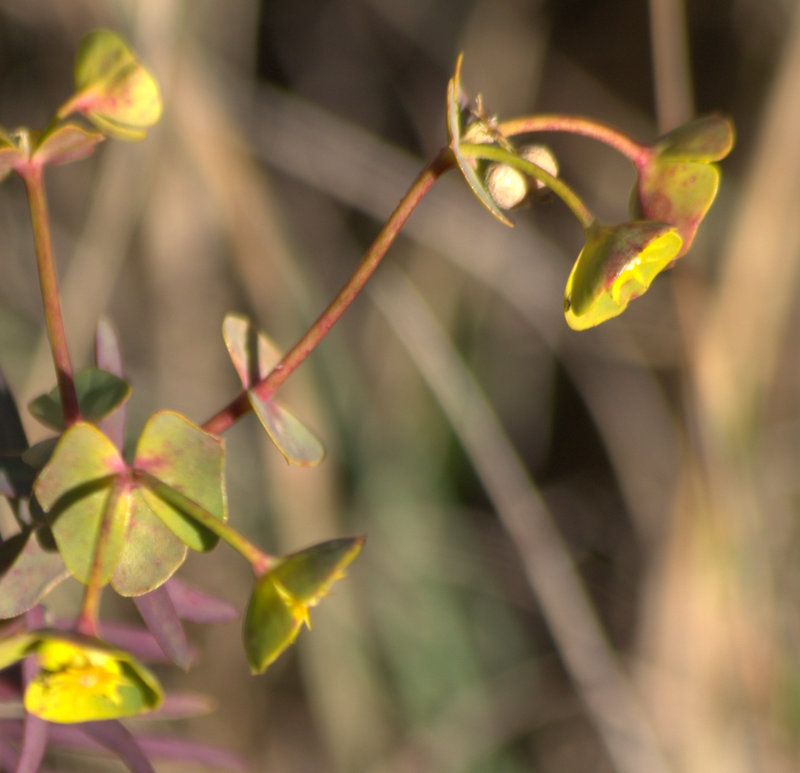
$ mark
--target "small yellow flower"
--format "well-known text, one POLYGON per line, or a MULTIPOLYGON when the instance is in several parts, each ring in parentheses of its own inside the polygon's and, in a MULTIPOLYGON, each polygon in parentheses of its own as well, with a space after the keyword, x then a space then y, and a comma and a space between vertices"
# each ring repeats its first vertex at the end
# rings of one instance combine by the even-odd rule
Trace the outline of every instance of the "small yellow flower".
POLYGON ((45 720, 61 723, 69 723, 116 718, 144 713, 158 705, 161 699, 161 688, 154 676, 125 652, 109 647, 101 642, 62 634, 46 632, 41 637, 35 649, 41 669, 27 687, 24 698, 25 710, 45 720))

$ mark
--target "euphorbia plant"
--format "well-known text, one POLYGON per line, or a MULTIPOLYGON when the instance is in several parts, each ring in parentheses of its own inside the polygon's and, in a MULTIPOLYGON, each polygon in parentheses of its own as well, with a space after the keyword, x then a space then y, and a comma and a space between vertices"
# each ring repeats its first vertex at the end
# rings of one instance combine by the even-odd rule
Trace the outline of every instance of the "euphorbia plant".
MULTIPOLYGON (((263 672, 297 637, 310 612, 360 552, 364 537, 337 537, 280 557, 262 550, 229 523, 224 471, 225 447, 220 434, 252 410, 287 463, 311 467, 323 460, 321 442, 275 398, 276 391, 318 344, 361 291, 415 207, 442 173, 458 167, 481 202, 502 222, 511 224, 505 212, 533 190, 547 188, 566 203, 585 232, 586 243, 566 281, 564 305, 567 324, 576 329, 592 327, 621 313, 660 273, 686 252, 717 191, 719 173, 713 162, 726 156, 734 139, 729 121, 715 115, 683 126, 650 145, 642 145, 604 124, 572 116, 534 116, 502 122, 485 114, 481 103, 466 105, 460 85, 460 59, 447 91, 448 145, 425 167, 389 218, 345 286, 291 349, 283 353, 246 317, 230 313, 222 323, 223 338, 243 390, 202 425, 172 411, 154 412, 133 444, 125 441, 125 406, 132 389, 123 376, 119 346, 108 322, 98 323, 95 366, 74 371, 63 325, 44 185, 45 167, 80 160, 107 137, 141 141, 162 112, 158 84, 118 35, 96 30, 81 43, 75 66, 75 90, 44 130, 0 130, 0 179, 16 172, 27 188, 45 318, 56 374, 57 388, 30 403, 30 413, 55 432, 51 439, 29 449, 15 403, 0 383, 0 491, 10 502, 19 527, 0 544, 0 615, 10 621, 0 642, 0 669, 24 661, 19 680, 19 712, 28 716, 18 756, 26 771, 37 769, 46 726, 33 718, 64 724, 111 720, 156 710, 163 698, 158 680, 140 661, 149 658, 139 631, 114 629, 101 623, 99 601, 105 587, 134 600, 150 637, 173 662, 187 669, 191 660, 181 620, 223 621, 232 614, 228 606, 182 584, 174 577, 190 550, 207 553, 222 539, 252 565, 255 586, 244 617, 244 649, 252 671, 263 672), (619 224, 602 224, 558 175, 558 164, 546 147, 515 144, 518 136, 547 131, 571 131, 604 141, 630 158, 637 172, 633 220, 619 224), (69 575, 85 586, 81 607, 73 620, 50 620, 42 603, 50 590, 69 575)), ((134 746, 108 741, 131 765, 134 746)), ((110 724, 109 738, 127 731, 110 724)))

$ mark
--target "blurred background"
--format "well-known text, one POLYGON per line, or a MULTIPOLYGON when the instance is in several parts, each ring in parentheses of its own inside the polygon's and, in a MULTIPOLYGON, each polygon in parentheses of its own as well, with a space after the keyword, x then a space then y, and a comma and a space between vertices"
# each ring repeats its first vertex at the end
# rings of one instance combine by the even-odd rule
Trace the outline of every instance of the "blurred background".
MULTIPOLYGON (((250 415, 226 433, 231 520, 258 543, 279 553, 352 532, 368 534, 367 548, 313 616, 314 627, 262 677, 250 677, 236 625, 191 629, 200 663, 189 675, 160 670, 169 685, 213 694, 217 711, 168 730, 241 752, 253 771, 357 773, 744 773, 800 770, 800 533, 800 359, 796 344, 800 217, 800 8, 794 0, 617 0, 115 0, 0 4, 0 124, 42 126, 71 91, 71 62, 80 37, 95 26, 110 27, 129 39, 164 87, 165 117, 141 145, 107 141, 91 159, 47 173, 67 328, 76 363, 88 365, 97 316, 107 314, 119 332, 131 382, 130 431, 134 436, 150 413, 166 406, 202 423, 234 396, 238 385, 220 334, 226 311, 247 313, 284 348, 291 346, 338 289, 420 169, 446 141, 445 90, 458 53, 464 50, 463 87, 503 119, 535 112, 581 113, 609 122, 645 142, 701 112, 723 111, 737 123, 737 146, 724 163, 720 193, 689 255, 618 318, 583 334, 569 331, 562 317, 563 286, 583 240, 579 226, 557 199, 520 210, 509 230, 489 216, 454 173, 442 180, 416 211, 365 294, 280 393, 326 443, 327 459, 313 470, 288 467, 250 415)), ((21 405, 52 386, 23 187, 11 178, 0 189, 0 364, 21 405)), ((625 220, 634 174, 627 161, 592 140, 548 135, 564 176, 606 222, 625 220)), ((222 546, 210 556, 189 558, 183 577, 242 606, 250 591, 249 569, 222 546)), ((70 613, 78 599, 76 584, 53 599, 70 613)), ((131 604, 106 602, 108 618, 131 617, 131 604)), ((63 757, 57 769, 87 771, 87 762, 63 757)), ((159 772, 194 769, 157 762, 159 772)), ((47 433, 30 420, 31 441, 47 433)))

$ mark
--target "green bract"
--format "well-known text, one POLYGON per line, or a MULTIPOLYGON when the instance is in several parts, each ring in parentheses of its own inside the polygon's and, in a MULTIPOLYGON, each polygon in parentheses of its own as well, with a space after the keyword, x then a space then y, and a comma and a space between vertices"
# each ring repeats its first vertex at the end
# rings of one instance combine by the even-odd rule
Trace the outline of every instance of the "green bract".
POLYGON ((610 226, 595 223, 588 229, 586 242, 574 265, 567 282, 564 303, 566 321, 575 331, 590 328, 622 313, 630 301, 646 291, 657 274, 672 263, 680 251, 682 240, 676 228, 668 224, 639 221, 610 226))
POLYGON ((279 559, 276 566, 258 579, 245 616, 244 625, 244 643, 251 669, 255 673, 261 673, 295 640, 304 623, 310 627, 309 608, 316 605, 327 592, 334 581, 342 577, 344 570, 360 552, 364 542, 363 536, 328 541, 279 559))
POLYGON ((661 137, 635 162, 638 174, 637 186, 634 192, 634 210, 636 215, 646 220, 669 223, 675 226, 683 241, 683 245, 676 257, 680 257, 689 250, 700 223, 712 204, 718 190, 720 174, 714 162, 725 157, 733 146, 734 134, 731 122, 725 117, 713 115, 697 119, 661 137))
POLYGON ((161 116, 162 106, 158 84, 148 70, 139 63, 125 42, 113 32, 106 30, 97 30, 86 36, 81 42, 76 58, 74 73, 76 93, 59 111, 60 118, 72 112, 82 113, 105 134, 119 139, 135 141, 143 139, 146 134, 145 129, 155 124, 161 116))

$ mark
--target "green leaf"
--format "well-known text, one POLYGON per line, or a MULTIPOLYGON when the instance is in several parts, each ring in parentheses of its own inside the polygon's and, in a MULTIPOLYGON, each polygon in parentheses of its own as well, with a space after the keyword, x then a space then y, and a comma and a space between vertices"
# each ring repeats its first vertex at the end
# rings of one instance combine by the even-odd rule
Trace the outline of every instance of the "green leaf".
POLYGON ((130 496, 119 488, 118 473, 126 471, 125 464, 112 442, 95 427, 83 421, 69 428, 61 438, 50 460, 40 473, 34 485, 36 496, 46 513, 61 555, 70 573, 82 582, 87 583, 97 556, 98 545, 102 547, 99 554, 100 567, 99 576, 101 582, 107 582, 122 549, 130 513, 130 496))
POLYGON ((324 448, 319 440, 288 410, 271 398, 263 400, 251 387, 267 376, 280 360, 279 350, 265 334, 256 328, 248 318, 235 314, 228 314, 223 323, 223 336, 233 364, 248 395, 252 407, 271 440, 289 463, 305 466, 312 466, 321 462, 324 456, 324 448))
POLYGON ((685 254, 690 248, 700 224, 710 208, 719 188, 720 174, 715 165, 691 161, 670 161, 655 157, 649 165, 640 172, 638 184, 638 205, 636 212, 646 219, 671 224, 676 227, 683 241, 683 246, 676 258, 685 254))
POLYGON ((596 223, 587 231, 587 240, 573 267, 566 286, 565 297, 565 318, 570 327, 578 331, 595 326, 622 313, 630 301, 646 291, 657 274, 670 265, 680 251, 682 242, 676 229, 668 224, 639 221, 606 227, 596 223))
POLYGON ((262 400, 255 392, 249 391, 249 399, 254 411, 268 435, 288 463, 303 466, 313 466, 319 464, 324 457, 325 451, 321 443, 294 415, 273 400, 262 400))
POLYGON ((111 578, 112 588, 121 595, 128 597, 139 596, 155 590, 173 575, 185 560, 189 548, 168 527, 150 506, 141 487, 131 490, 130 515, 126 535, 111 578))
POLYGON ((77 94, 59 110, 60 118, 74 111, 83 113, 104 133, 119 139, 135 141, 144 138, 146 128, 156 123, 161 116, 162 106, 158 84, 148 70, 139 63, 125 42, 113 32, 106 30, 97 30, 87 35, 80 44, 76 57, 74 77, 77 94))
POLYGON ((31 159, 41 165, 57 165, 72 162, 85 158, 93 152, 97 144, 106 138, 103 134, 89 131, 75 124, 67 123, 59 126, 43 135, 39 140, 31 159))
POLYGON ((719 169, 712 162, 725 158, 732 148, 734 141, 733 124, 726 118, 715 114, 697 119, 665 135, 654 143, 636 164, 638 175, 637 185, 634 191, 634 215, 641 219, 672 224, 676 227, 683 241, 682 249, 675 258, 681 257, 690 249, 699 226, 716 197, 720 179, 719 169))
POLYGON ((0 545, 0 619, 12 618, 29 610, 54 587, 69 575, 61 557, 53 545, 46 545, 50 535, 39 529, 16 534, 0 545))
POLYGON ((477 124, 465 129, 461 107, 463 98, 460 81, 460 73, 463 55, 459 55, 453 77, 449 80, 447 95, 447 122, 451 149, 461 172, 473 192, 485 207, 499 220, 506 225, 513 226, 513 222, 502 212, 488 188, 485 179, 479 174, 475 160, 464 156, 460 150, 461 139, 471 142, 492 141, 492 134, 487 128, 485 132, 481 130, 483 123, 479 118, 477 124))
MULTIPOLYGON (((82 416, 85 421, 94 423, 102 419, 127 400, 131 392, 130 384, 117 376, 97 368, 88 368, 75 374, 75 385, 82 416)), ((65 429, 60 394, 56 387, 50 392, 35 399, 29 405, 30 413, 45 425, 58 430, 65 429)))
POLYGON ((59 632, 37 631, 35 635, 38 641, 35 649, 39 662, 40 670, 27 686, 24 697, 25 708, 31 713, 50 722, 71 723, 112 719, 143 714, 157 707, 163 698, 163 691, 156 677, 128 653, 109 646, 100 641, 59 632))
POLYGON ((360 552, 364 542, 364 537, 351 537, 324 542, 280 559, 275 567, 258 579, 245 615, 243 632, 245 649, 253 673, 261 673, 296 639, 303 624, 310 626, 309 608, 316 605, 336 580, 344 576, 344 570, 360 552))
POLYGON ((728 118, 720 115, 708 115, 696 119, 664 135, 655 142, 652 149, 661 157, 679 160, 690 160, 707 162, 720 160, 728 155, 733 147, 735 138, 733 124, 728 118))
POLYGON ((227 506, 224 481, 224 445, 220 439, 206 432, 178 413, 162 411, 153 415, 147 422, 138 441, 134 463, 135 469, 145 472, 161 483, 167 490, 174 490, 178 496, 170 498, 157 494, 147 485, 140 489, 145 505, 184 543, 193 550, 206 551, 214 547, 218 540, 217 536, 193 519, 188 509, 180 503, 182 498, 190 500, 222 521, 227 520, 227 506))

